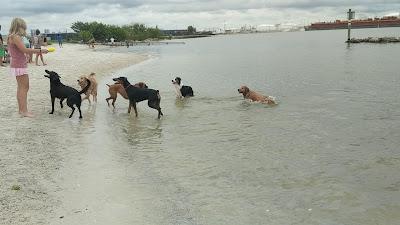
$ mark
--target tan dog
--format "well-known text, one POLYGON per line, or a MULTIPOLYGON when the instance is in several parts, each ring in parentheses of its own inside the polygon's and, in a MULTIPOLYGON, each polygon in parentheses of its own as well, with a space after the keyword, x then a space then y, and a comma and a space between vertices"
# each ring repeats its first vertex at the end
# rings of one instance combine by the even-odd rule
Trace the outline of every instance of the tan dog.
POLYGON ((250 100, 266 104, 273 105, 277 104, 275 101, 274 97, 270 96, 264 96, 261 94, 254 91, 252 91, 246 86, 241 86, 238 90, 239 93, 243 94, 243 97, 246 99, 250 99, 250 100))
POLYGON ((88 100, 91 105, 91 101, 89 97, 91 95, 92 95, 93 101, 96 102, 97 102, 97 90, 98 84, 96 80, 95 73, 92 73, 88 76, 82 76, 77 80, 78 82, 81 87, 82 88, 86 87, 88 79, 90 82, 90 86, 88 90, 83 94, 87 95, 81 100, 89 99, 88 100))
MULTIPOLYGON (((124 87, 123 86, 123 85, 117 82, 117 83, 111 85, 107 84, 106 84, 109 88, 108 92, 109 90, 110 97, 106 99, 108 106, 110 106, 109 101, 110 100, 112 99, 112 105, 115 109, 115 102, 117 98, 117 94, 119 93, 123 98, 128 99, 128 97, 124 87)), ((140 82, 133 85, 134 87, 143 88, 148 88, 148 87, 144 82, 140 82)))

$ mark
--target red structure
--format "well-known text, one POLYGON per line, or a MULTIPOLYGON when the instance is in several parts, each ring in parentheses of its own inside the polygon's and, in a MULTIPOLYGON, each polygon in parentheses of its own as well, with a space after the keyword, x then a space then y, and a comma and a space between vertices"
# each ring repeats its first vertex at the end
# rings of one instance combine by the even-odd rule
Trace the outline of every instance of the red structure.
MULTIPOLYGON (((352 20, 351 23, 351 27, 352 29, 363 28, 370 28, 391 27, 400 27, 400 18, 392 16, 393 17, 371 18, 359 20, 352 20)), ((313 23, 309 26, 305 26, 305 30, 307 31, 316 30, 324 30, 343 29, 347 29, 348 27, 348 22, 347 20, 341 21, 343 20, 337 20, 334 22, 323 22, 313 23)))

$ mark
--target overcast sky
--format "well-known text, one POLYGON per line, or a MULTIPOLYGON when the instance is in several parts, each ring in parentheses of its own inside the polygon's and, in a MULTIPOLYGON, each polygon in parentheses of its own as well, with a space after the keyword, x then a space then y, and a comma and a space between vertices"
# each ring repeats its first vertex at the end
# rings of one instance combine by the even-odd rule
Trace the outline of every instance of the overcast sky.
POLYGON ((355 10, 357 18, 361 18, 377 16, 383 16, 390 13, 400 12, 400 0, 85 0, 1 0, 0 7, 0 25, 2 25, 1 34, 8 33, 9 25, 13 17, 21 17, 25 19, 28 25, 28 29, 38 28, 42 30, 46 28, 56 32, 70 28, 71 24, 76 21, 97 21, 109 24, 123 25, 136 22, 143 23, 149 26, 157 26, 162 29, 185 29, 190 25, 195 26, 198 30, 218 27, 223 28, 225 23, 227 28, 239 27, 243 25, 252 25, 286 23, 294 23, 303 25, 318 21, 328 21, 345 18, 347 9, 351 8, 355 10))

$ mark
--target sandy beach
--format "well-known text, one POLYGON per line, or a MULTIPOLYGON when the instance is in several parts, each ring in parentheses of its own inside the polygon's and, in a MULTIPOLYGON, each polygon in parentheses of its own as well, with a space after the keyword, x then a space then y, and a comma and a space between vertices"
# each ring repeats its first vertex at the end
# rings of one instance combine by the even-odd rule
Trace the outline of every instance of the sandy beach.
MULTIPOLYGON (((108 47, 99 47, 93 50, 84 45, 78 45, 64 44, 63 49, 56 46, 56 51, 43 56, 48 66, 35 66, 35 64, 28 64, 30 76, 30 90, 28 94, 28 107, 35 115, 35 119, 20 118, 17 112, 16 91, 16 80, 9 75, 9 67, 0 67, 0 85, 2 89, 2 94, 0 110, 1 125, 0 132, 0 140, 1 144, 0 157, 0 224, 49 224, 50 219, 58 218, 63 215, 55 215, 54 210, 63 202, 55 197, 55 193, 63 191, 60 185, 64 178, 56 179, 59 170, 70 156, 71 149, 83 149, 79 141, 72 141, 56 133, 64 128, 66 132, 88 128, 78 120, 66 120, 69 109, 62 112, 57 107, 56 113, 63 113, 62 119, 51 122, 48 118, 48 113, 50 109, 49 82, 43 75, 45 69, 56 71, 61 75, 64 84, 80 89, 76 81, 79 76, 95 72, 99 81, 104 75, 113 73, 118 70, 146 60, 147 56, 130 53, 114 53, 106 51, 108 47)), ((87 107, 87 101, 83 107, 87 107)))

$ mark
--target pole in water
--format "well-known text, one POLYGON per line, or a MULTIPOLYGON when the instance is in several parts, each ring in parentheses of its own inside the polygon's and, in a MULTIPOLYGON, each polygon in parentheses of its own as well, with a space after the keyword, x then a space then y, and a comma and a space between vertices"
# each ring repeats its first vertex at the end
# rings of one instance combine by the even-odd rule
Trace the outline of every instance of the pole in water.
POLYGON ((351 36, 351 20, 355 18, 355 11, 352 11, 350 8, 348 12, 347 11, 348 17, 348 42, 350 42, 351 36))

